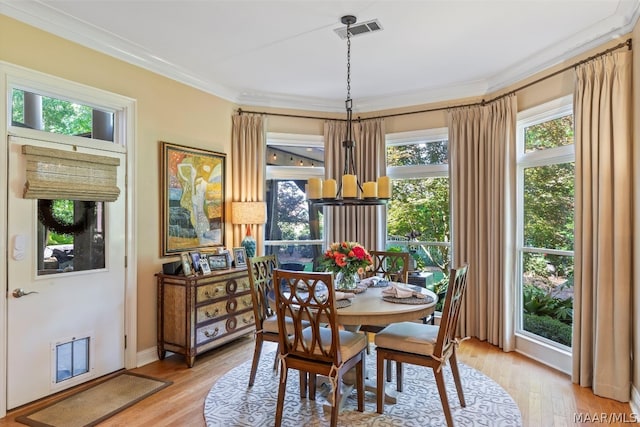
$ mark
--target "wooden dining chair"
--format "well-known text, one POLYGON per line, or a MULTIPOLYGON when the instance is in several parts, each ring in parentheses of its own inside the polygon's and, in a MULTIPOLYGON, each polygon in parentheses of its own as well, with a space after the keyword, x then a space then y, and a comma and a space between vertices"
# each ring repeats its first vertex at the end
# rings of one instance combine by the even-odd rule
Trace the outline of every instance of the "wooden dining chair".
POLYGON ((373 261, 372 267, 367 273, 368 276, 378 276, 390 281, 406 283, 408 282, 408 275, 410 258, 410 254, 406 252, 382 251, 369 251, 373 261))
MULTIPOLYGON (((249 279, 250 283, 256 331, 255 332, 255 345, 253 358, 249 381, 249 387, 253 386, 264 341, 279 343, 278 323, 275 314, 268 304, 268 294, 273 291, 273 272, 278 266, 276 255, 267 255, 265 256, 248 258, 249 279)), ((274 363, 274 370, 277 369, 277 351, 274 363)))
POLYGON ((466 290, 468 265, 464 265, 456 269, 451 269, 448 289, 441 318, 441 322, 439 326, 410 322, 402 322, 391 324, 375 335, 375 340, 377 356, 377 413, 383 413, 383 395, 385 384, 383 377, 385 361, 392 360, 396 362, 396 385, 398 391, 402 391, 402 363, 408 363, 432 368, 443 408, 447 424, 450 427, 454 425, 448 400, 442 368, 450 361, 451 368, 459 400, 462 407, 466 406, 457 363, 456 350, 459 340, 455 337, 463 296, 466 290))
MULTIPOLYGON (((309 380, 310 399, 315 399, 315 383, 317 374, 328 377, 332 388, 330 400, 332 404, 330 426, 336 426, 341 397, 341 387, 343 374, 355 367, 356 371, 357 406, 359 412, 364 412, 364 362, 366 341, 362 334, 345 330, 338 324, 335 303, 335 293, 332 273, 306 272, 299 272, 276 269, 274 273, 274 282, 284 284, 275 288, 277 317, 281 330, 290 317, 295 331, 291 336, 280 334, 280 379, 277 402, 275 426, 281 426, 288 371, 292 369, 300 371, 301 381, 307 378, 302 373, 308 374, 309 380)), ((301 383, 301 396, 305 395, 302 390, 305 385, 301 383)))
MULTIPOLYGON (((369 251, 373 261, 371 269, 367 271, 367 277, 377 276, 389 281, 407 283, 408 277, 410 255, 406 252, 382 251, 369 251)), ((367 354, 370 354, 368 333, 376 333, 383 329, 385 326, 373 325, 361 325, 359 330, 365 333, 367 340, 367 354)), ((390 380, 391 374, 389 371, 388 379, 390 380)))

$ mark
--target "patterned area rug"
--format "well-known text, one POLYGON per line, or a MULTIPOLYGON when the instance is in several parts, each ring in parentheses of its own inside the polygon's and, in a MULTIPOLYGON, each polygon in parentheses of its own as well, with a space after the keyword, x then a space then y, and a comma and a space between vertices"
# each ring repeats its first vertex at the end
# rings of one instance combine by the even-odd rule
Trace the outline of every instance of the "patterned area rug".
MULTIPOLYGON (((229 426, 270 426, 274 425, 279 376, 272 369, 275 352, 263 354, 253 388, 247 387, 251 364, 250 360, 230 371, 213 385, 206 398, 204 408, 204 416, 208 427, 229 426)), ((446 423, 432 370, 410 365, 404 365, 404 391, 398 395, 396 404, 385 404, 384 414, 377 414, 375 392, 365 392, 365 412, 357 412, 356 391, 352 392, 339 416, 338 426, 401 426, 417 427, 434 426, 443 427, 446 423)), ((520 411, 511 397, 495 382, 483 374, 463 364, 459 364, 465 398, 467 406, 462 408, 458 400, 449 366, 444 369, 449 401, 456 426, 488 426, 497 427, 522 425, 520 411)), ((291 369, 288 377, 283 416, 283 426, 329 426, 330 414, 325 409, 326 401, 319 387, 315 402, 308 399, 299 399, 299 375, 291 369)), ((375 353, 373 350, 366 361, 371 377, 375 385, 375 353)))

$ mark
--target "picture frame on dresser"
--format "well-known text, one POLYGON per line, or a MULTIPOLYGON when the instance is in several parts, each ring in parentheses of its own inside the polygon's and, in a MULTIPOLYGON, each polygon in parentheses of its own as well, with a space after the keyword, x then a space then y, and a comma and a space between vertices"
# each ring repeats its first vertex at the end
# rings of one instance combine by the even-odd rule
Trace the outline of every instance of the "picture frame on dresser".
POLYGON ((247 265, 247 261, 246 252, 244 247, 235 247, 237 248, 233 248, 233 252, 235 263, 235 267, 246 267, 247 265))
POLYGON ((182 269, 184 276, 189 276, 193 275, 193 271, 191 263, 191 258, 189 254, 190 253, 184 252, 180 254, 180 256, 182 264, 182 269))
POLYGON ((208 257, 209 265, 211 270, 217 270, 230 268, 229 267, 227 260, 227 255, 225 254, 210 254, 208 257))
POLYGON ((202 274, 211 274, 211 270, 210 266, 209 261, 206 257, 203 257, 199 259, 199 261, 200 269, 202 274))
POLYGON ((225 168, 226 154, 202 149, 188 147, 166 142, 160 140, 161 196, 161 256, 166 257, 186 252, 212 249, 222 246, 224 241, 225 209, 225 168))
POLYGON ((200 252, 189 252, 190 257, 192 261, 192 264, 196 270, 199 269, 200 265, 201 256, 200 252))

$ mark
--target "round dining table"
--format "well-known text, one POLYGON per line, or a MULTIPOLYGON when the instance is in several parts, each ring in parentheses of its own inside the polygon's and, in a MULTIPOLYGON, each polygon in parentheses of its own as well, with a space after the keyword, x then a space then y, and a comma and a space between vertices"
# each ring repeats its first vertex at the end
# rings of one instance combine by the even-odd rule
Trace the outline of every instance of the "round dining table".
POLYGON ((338 322, 348 329, 352 330, 364 324, 370 325, 383 326, 393 323, 404 321, 411 321, 421 319, 428 316, 433 313, 438 299, 436 294, 429 290, 415 286, 410 286, 414 291, 418 291, 428 296, 427 297, 424 304, 408 304, 400 302, 403 299, 398 299, 399 302, 390 302, 383 300, 383 296, 382 292, 385 287, 369 287, 364 292, 355 294, 354 298, 350 298, 351 305, 336 310, 338 322))

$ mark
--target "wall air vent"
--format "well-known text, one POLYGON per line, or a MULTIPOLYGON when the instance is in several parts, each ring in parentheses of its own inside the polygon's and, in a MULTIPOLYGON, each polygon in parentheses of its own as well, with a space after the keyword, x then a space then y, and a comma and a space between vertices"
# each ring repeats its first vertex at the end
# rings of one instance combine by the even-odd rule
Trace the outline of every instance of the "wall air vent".
MULTIPOLYGON (((383 29, 381 25, 377 19, 355 24, 350 27, 351 37, 356 36, 381 30, 383 29)), ((342 39, 346 39, 346 33, 347 29, 346 26, 334 30, 338 36, 342 39)))

